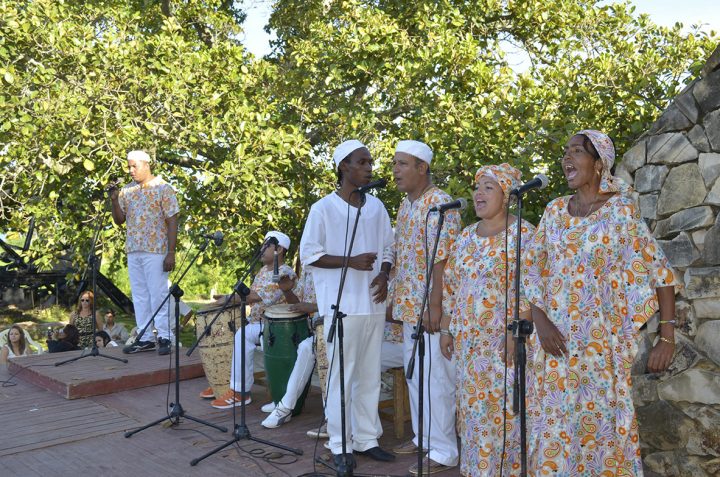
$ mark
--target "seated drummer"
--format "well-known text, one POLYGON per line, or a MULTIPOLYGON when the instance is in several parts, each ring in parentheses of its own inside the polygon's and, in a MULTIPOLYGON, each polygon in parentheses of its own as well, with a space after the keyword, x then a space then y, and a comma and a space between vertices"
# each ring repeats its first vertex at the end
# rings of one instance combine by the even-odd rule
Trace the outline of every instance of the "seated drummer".
MULTIPOLYGON (((291 420, 291 413, 311 376, 315 365, 315 354, 313 348, 313 335, 299 343, 297 350, 297 357, 287 384, 286 392, 279 402, 267 404, 261 407, 264 412, 270 412, 269 416, 260 424, 267 428, 276 428, 291 420)), ((312 277, 304 271, 294 290, 298 302, 290 307, 291 311, 307 314, 314 317, 313 321, 317 321, 317 307, 312 277)))
MULTIPOLYGON (((280 279, 279 283, 272 282, 275 246, 268 246, 261 258, 262 267, 255 277, 251 286, 247 301, 251 308, 248 318, 248 323, 245 327, 245 355, 244 359, 245 371, 245 394, 240 393, 242 389, 241 376, 241 329, 235 333, 233 356, 231 366, 230 390, 210 403, 213 407, 219 409, 227 409, 241 405, 243 398, 246 405, 252 402, 250 391, 254 381, 254 355, 255 347, 260 345, 263 313, 267 307, 278 304, 297 303, 298 299, 293 290, 297 274, 285 262, 285 256, 290 244, 290 239, 286 234, 276 231, 266 233, 265 240, 271 237, 277 238, 278 268, 280 279)), ((218 297, 220 302, 224 301, 224 297, 218 297)))

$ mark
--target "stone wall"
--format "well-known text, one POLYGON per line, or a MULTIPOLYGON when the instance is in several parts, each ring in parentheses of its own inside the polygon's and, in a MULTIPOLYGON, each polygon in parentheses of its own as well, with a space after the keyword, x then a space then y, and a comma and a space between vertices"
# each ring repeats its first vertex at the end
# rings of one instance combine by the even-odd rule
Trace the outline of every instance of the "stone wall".
POLYGON ((657 337, 658 317, 653 318, 644 332, 641 350, 635 363, 633 396, 640 425, 641 446, 647 475, 702 477, 720 475, 720 215, 720 46, 707 62, 700 77, 694 80, 674 101, 654 124, 623 157, 615 173, 633 184, 638 196, 641 212, 685 286, 677 297, 676 318, 676 350, 671 368, 663 374, 646 374, 647 353, 657 337))

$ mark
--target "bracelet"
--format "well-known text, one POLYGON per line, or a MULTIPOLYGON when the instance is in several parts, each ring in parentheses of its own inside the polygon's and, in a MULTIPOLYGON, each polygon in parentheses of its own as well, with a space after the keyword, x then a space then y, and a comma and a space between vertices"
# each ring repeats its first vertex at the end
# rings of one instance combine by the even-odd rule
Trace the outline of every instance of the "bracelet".
POLYGON ((676 324, 676 320, 674 319, 670 319, 672 320, 659 320, 659 324, 671 324, 675 325, 676 324))
POLYGON ((439 333, 441 334, 439 335, 447 336, 452 338, 454 336, 448 331, 450 330, 445 329, 441 329, 439 333))
POLYGON ((383 274, 387 277, 385 278, 389 280, 390 276, 388 272, 383 270, 379 270, 381 271, 378 274, 378 275, 383 274))
POLYGON ((661 341, 665 342, 669 344, 675 345, 675 341, 661 336, 659 339, 661 341))

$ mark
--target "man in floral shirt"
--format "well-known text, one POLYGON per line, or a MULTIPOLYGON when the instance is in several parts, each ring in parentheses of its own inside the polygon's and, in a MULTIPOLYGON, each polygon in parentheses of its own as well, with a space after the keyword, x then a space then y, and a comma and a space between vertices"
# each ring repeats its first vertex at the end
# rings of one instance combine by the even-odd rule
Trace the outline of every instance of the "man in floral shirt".
MULTIPOLYGON (((175 253, 179 207, 174 189, 161 178, 153 175, 150 166, 151 158, 145 151, 138 150, 128 153, 127 162, 133 181, 119 191, 115 188, 110 189, 109 194, 111 200, 113 221, 118 225, 126 224, 127 234, 125 247, 128 259, 128 270, 135 314, 138 329, 144 328, 162 302, 168 292, 168 275, 175 265, 175 253)), ((172 335, 169 312, 170 306, 162 308, 154 318, 155 326, 158 332, 158 354, 163 355, 169 354, 172 335)), ((123 348, 123 353, 132 353, 155 350, 155 338, 149 330, 134 343, 123 348)))
MULTIPOLYGON (((412 337, 422 304, 428 270, 427 256, 432 253, 437 229, 439 213, 428 212, 432 207, 451 201, 451 197, 432 183, 430 169, 433 153, 427 145, 418 141, 399 141, 393 161, 393 173, 398 189, 407 194, 399 209, 395 230, 394 257, 395 277, 391 285, 390 304, 393 320, 403 321, 404 366, 408 365, 412 355, 414 341, 412 337)), ((424 383, 430 394, 424 398, 423 421, 423 448, 429 451, 424 472, 436 473, 457 465, 458 457, 455 430, 454 364, 442 357, 439 345, 443 270, 450 248, 460 228, 460 217, 457 210, 447 211, 432 269, 432 278, 429 297, 429 315, 424 320, 426 350, 424 368, 424 383)), ((392 450, 399 454, 410 454, 417 451, 419 381, 418 360, 413 375, 408 384, 414 438, 392 450)), ((419 472, 414 464, 409 470, 413 475, 419 472)))

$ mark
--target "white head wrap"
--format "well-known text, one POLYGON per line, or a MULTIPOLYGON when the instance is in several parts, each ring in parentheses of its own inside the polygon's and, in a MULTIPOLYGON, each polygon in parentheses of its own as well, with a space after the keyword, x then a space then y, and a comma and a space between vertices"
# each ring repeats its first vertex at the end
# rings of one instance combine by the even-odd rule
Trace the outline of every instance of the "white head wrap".
POLYGON ((367 147, 363 143, 358 140, 352 139, 344 142, 337 146, 333 154, 333 159, 337 168, 340 164, 340 162, 353 152, 358 149, 367 147))
POLYGON ((419 141, 411 140, 403 140, 398 142, 396 149, 396 153, 399 152, 411 155, 429 164, 432 162, 433 153, 429 146, 419 141))
POLYGON ((151 162, 151 157, 145 151, 139 150, 134 150, 129 152, 127 156, 127 160, 134 160, 147 162, 151 162))
POLYGON ((265 236, 264 241, 271 237, 275 237, 278 241, 278 245, 282 247, 286 250, 288 250, 290 246, 291 242, 289 236, 281 232, 277 231, 269 231, 265 236))

